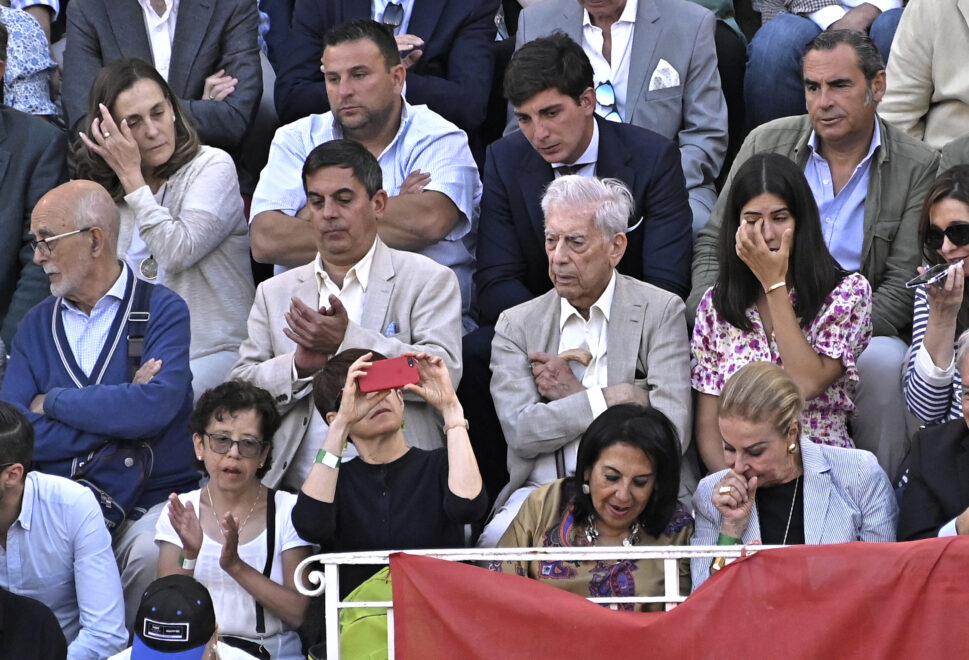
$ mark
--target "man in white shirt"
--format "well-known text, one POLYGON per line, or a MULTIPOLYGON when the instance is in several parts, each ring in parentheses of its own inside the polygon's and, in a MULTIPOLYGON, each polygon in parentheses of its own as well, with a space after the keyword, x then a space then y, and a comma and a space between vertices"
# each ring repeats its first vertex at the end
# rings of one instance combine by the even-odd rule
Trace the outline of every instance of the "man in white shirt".
POLYGON ((323 64, 331 111, 320 115, 311 115, 280 128, 274 137, 267 164, 261 175, 252 200, 250 234, 255 260, 294 268, 314 259, 314 229, 307 221, 306 195, 299 184, 298 173, 312 147, 328 140, 346 138, 362 143, 378 160, 389 196, 379 229, 380 239, 391 248, 417 252, 453 270, 459 280, 466 331, 474 328, 470 318, 471 278, 473 269, 478 205, 482 186, 464 132, 425 106, 411 106, 401 98, 407 72, 390 29, 366 18, 338 26, 326 32, 323 64))
POLYGON ((804 102, 802 75, 802 61, 808 43, 823 30, 848 29, 868 33, 880 51, 883 62, 887 62, 894 34, 902 14, 902 0, 761 0, 754 2, 755 8, 760 10, 763 24, 751 41, 744 87, 748 127, 754 128, 774 119, 804 114, 804 102))
MULTIPOLYGON (((549 184, 541 203, 545 217, 545 244, 554 291, 502 312, 496 325, 491 358, 491 391, 508 447, 509 483, 496 499, 498 509, 482 535, 478 545, 495 546, 529 493, 540 485, 574 473, 578 439, 595 417, 610 406, 626 402, 652 406, 667 414, 678 432, 685 453, 690 441, 691 403, 689 379, 689 350, 683 303, 676 295, 615 272, 627 246, 625 231, 632 204, 631 192, 618 180, 566 174, 549 184)), ((696 482, 692 466, 684 465, 681 494, 688 496, 696 482)))
MULTIPOLYGON (((332 355, 349 348, 365 348, 392 357, 411 350, 427 351, 443 357, 455 384, 460 380, 461 320, 459 286, 453 272, 423 256, 390 248, 377 235, 386 216, 389 199, 381 184, 382 174, 378 161, 362 143, 341 139, 325 142, 311 151, 302 170, 308 229, 317 251, 307 264, 271 278, 259 286, 248 323, 249 336, 240 346, 240 358, 230 375, 248 380, 272 393, 284 418, 274 446, 273 466, 263 479, 266 486, 284 485, 298 490, 309 472, 326 425, 312 402, 312 377, 332 355)), ((409 445, 429 449, 443 446, 441 423, 430 406, 409 397, 405 411, 406 433, 409 445)))

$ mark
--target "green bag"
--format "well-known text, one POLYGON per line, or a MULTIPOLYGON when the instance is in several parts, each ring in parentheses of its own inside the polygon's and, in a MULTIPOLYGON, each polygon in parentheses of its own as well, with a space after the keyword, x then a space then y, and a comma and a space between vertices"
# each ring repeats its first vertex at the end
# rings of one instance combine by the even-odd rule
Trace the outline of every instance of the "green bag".
MULTIPOLYGON (((388 660, 387 629, 387 608, 344 608, 339 611, 341 656, 353 660, 388 660)), ((383 568, 352 591, 345 600, 353 602, 368 601, 392 601, 392 590, 390 572, 388 566, 383 568)))

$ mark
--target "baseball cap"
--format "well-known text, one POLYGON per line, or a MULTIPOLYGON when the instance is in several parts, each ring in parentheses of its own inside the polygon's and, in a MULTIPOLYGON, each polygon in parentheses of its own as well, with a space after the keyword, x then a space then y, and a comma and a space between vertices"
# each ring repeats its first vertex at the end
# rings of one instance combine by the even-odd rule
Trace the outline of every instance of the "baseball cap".
POLYGON ((169 660, 202 660, 206 646, 216 630, 215 614, 211 598, 206 588, 190 576, 176 574, 158 579, 151 583, 143 595, 135 620, 135 633, 130 660, 164 659, 169 660))

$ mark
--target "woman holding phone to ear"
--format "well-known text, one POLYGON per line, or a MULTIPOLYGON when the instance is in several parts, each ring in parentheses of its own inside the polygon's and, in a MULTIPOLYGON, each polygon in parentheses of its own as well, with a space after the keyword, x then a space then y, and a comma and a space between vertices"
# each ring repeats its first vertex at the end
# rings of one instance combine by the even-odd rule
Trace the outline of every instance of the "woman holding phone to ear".
MULTIPOLYGON (((357 382, 382 355, 360 349, 348 349, 332 357, 313 380, 314 403, 329 425, 317 458, 299 494, 293 512, 293 523, 300 536, 321 546, 324 552, 460 547, 464 545, 463 525, 484 519, 488 502, 467 433, 467 422, 442 358, 426 353, 404 353, 416 360, 421 383, 405 385, 402 389, 422 397, 443 416, 447 448, 427 451, 407 446, 403 431, 404 396, 400 388, 362 394, 357 382), (343 463, 343 450, 347 441, 353 442, 359 457, 343 463)), ((348 566, 341 569, 340 591, 342 598, 377 570, 375 566, 348 566)))
POLYGON ((936 424, 963 417, 961 376, 954 361, 954 347, 956 338, 969 327, 969 299, 964 295, 966 271, 964 261, 969 255, 969 165, 958 165, 947 170, 939 176, 930 189, 923 206, 919 233, 926 262, 930 265, 951 263, 946 279, 934 284, 920 285, 916 290, 914 307, 913 336, 904 383, 904 391, 907 404, 912 413, 924 424, 936 424))
POLYGON ((696 361, 692 371, 692 388, 698 392, 696 410, 696 437, 703 462, 710 472, 725 468, 718 418, 719 396, 728 377, 751 361, 762 360, 779 364, 790 373, 807 402, 801 422, 805 436, 816 442, 853 448, 846 424, 854 408, 852 397, 858 377, 855 360, 871 340, 871 287, 863 275, 844 271, 826 247, 816 202, 802 171, 791 160, 776 154, 758 154, 749 159, 738 171, 729 190, 718 248, 719 276, 716 285, 707 291, 699 304, 691 344, 696 361))

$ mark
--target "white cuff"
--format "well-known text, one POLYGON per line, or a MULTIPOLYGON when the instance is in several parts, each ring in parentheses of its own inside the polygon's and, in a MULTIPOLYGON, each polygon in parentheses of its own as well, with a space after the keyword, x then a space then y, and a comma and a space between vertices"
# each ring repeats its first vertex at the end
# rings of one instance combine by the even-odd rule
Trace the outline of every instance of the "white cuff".
POLYGON ((833 4, 822 8, 814 12, 807 14, 807 17, 819 26, 822 30, 826 30, 830 25, 844 17, 848 11, 842 6, 833 4))
POLYGON ((939 529, 938 537, 957 536, 956 523, 956 519, 954 519, 939 529))
POLYGON ((292 385, 292 391, 294 398, 301 398, 296 395, 301 394, 307 387, 311 386, 313 378, 312 376, 304 378, 299 378, 295 362, 295 354, 291 371, 292 385))
POLYGON ((954 358, 950 358, 950 362, 945 368, 941 368, 935 365, 924 344, 922 344, 917 351, 914 363, 916 373, 929 385, 935 387, 950 387, 955 374, 955 367, 954 358))
POLYGON ((590 388, 586 390, 588 398, 592 411, 593 419, 597 417, 607 409, 607 406, 603 392, 601 388, 590 388))

